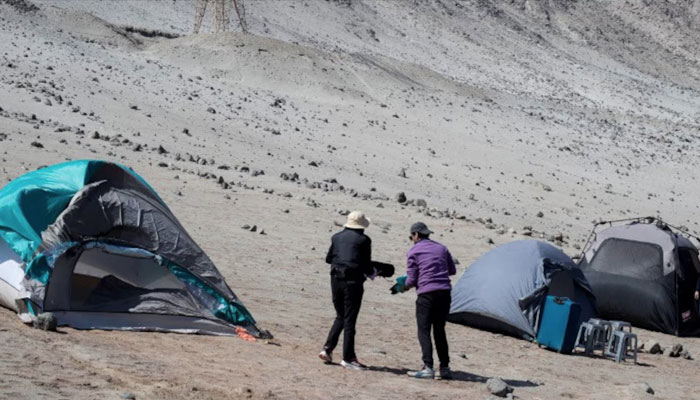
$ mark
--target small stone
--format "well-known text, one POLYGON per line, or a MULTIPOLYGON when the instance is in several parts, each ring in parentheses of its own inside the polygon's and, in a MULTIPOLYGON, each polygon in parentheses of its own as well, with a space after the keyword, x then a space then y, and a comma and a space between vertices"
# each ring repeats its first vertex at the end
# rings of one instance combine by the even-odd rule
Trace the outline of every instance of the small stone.
POLYGON ((208 112, 212 114, 216 114, 216 110, 212 107, 208 107, 207 109, 207 113, 208 112))
POLYGON ((398 176, 403 178, 407 178, 406 171, 406 169, 405 168, 401 168, 398 174, 398 176))
POLYGON ((136 396, 133 393, 129 392, 125 392, 120 394, 120 398, 128 400, 136 400, 136 396))
POLYGON ((379 208, 384 208, 383 202, 382 204, 381 202, 377 204, 376 207, 379 208))
POLYGON ((687 350, 685 350, 681 353, 681 357, 687 360, 693 360, 691 353, 687 350))
POLYGON ((405 203, 407 200, 407 198, 404 192, 400 192, 396 194, 395 198, 397 202, 401 203, 405 203))
POLYGON ((683 351, 683 346, 680 344, 674 344, 668 354, 669 357, 676 358, 680 356, 683 351))
POLYGON ((427 202, 423 199, 416 199, 415 201, 415 205, 418 207, 427 207, 427 202))
POLYGON ((494 244, 494 241, 490 238, 486 238, 486 240, 485 240, 487 244, 494 244))
POLYGON ((266 231, 265 233, 264 229, 261 229, 259 233, 261 235, 266 235, 266 231))
POLYGON ((157 150, 158 154, 166 154, 169 152, 161 145, 160 144, 157 150))
POLYGON ((655 340, 651 340, 644 344, 644 347, 645 351, 651 354, 659 354, 663 352, 663 351, 658 341, 655 340))
POLYGON ((250 227, 250 232, 255 232, 257 231, 257 227, 256 225, 252 225, 254 226, 250 227))
POLYGON ((44 148, 44 145, 41 143, 37 141, 34 141, 29 144, 33 147, 38 148, 44 148))
POLYGON ((541 211, 539 211, 536 216, 539 218, 540 218, 544 217, 544 213, 541 211))
POLYGON ((142 151, 142 147, 143 148, 141 144, 134 144, 132 148, 132 149, 134 152, 138 152, 142 151))
POLYGON ((486 381, 486 386, 490 393, 496 396, 505 398, 509 392, 510 393, 514 390, 510 386, 505 383, 502 379, 498 378, 491 378, 486 381))
POLYGON ((54 314, 48 312, 46 313, 40 313, 33 322, 33 326, 38 329, 55 332, 57 328, 57 320, 54 314))
POLYGON ((639 383, 631 384, 629 387, 630 391, 634 393, 635 394, 650 394, 654 396, 655 392, 653 389, 648 383, 644 382, 645 383, 639 383))
POLYGON ((244 224, 241 228, 245 230, 250 230, 251 226, 247 224, 244 224))

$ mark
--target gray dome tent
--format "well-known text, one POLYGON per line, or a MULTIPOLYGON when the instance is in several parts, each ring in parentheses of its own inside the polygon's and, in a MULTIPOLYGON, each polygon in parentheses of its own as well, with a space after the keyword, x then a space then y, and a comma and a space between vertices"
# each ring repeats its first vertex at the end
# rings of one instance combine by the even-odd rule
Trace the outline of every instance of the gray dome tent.
POLYGON ((590 243, 585 247, 580 265, 596 296, 601 317, 628 321, 637 326, 680 336, 700 336, 700 324, 697 307, 693 295, 700 268, 698 260, 698 249, 686 238, 676 233, 667 224, 652 218, 647 223, 635 222, 611 227, 593 234, 590 243))
POLYGON ((581 322, 595 315, 595 301, 590 288, 583 275, 568 256, 554 246, 535 240, 523 240, 502 245, 486 253, 469 267, 458 281, 452 291, 452 300, 449 321, 491 331, 501 332, 528 340, 534 340, 537 334, 540 315, 545 297, 549 295, 567 297, 581 304, 581 322))

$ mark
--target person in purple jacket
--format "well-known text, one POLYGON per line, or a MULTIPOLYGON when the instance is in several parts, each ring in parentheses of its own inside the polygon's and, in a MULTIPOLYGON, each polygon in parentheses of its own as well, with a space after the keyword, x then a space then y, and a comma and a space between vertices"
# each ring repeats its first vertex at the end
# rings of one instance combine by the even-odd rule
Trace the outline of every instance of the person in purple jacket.
POLYGON ((446 319, 450 309, 451 301, 451 283, 450 276, 456 274, 455 264, 449 251, 445 246, 428 238, 432 232, 423 222, 417 222, 410 227, 410 239, 414 244, 407 254, 407 274, 403 291, 415 287, 417 292, 416 309, 416 316, 418 332, 418 338, 422 352, 423 369, 418 371, 409 371, 408 375, 416 378, 435 379, 450 379, 449 358, 448 344, 445 329, 446 319), (440 364, 439 370, 433 370, 433 349, 431 339, 431 327, 440 364))

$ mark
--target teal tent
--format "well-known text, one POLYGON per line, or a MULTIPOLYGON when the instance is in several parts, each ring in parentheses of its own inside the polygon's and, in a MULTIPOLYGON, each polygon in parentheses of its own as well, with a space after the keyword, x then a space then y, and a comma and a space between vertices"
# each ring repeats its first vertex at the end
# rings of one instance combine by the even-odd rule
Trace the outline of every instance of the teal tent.
POLYGON ((262 335, 252 316, 230 288, 209 258, 187 233, 164 202, 142 177, 124 166, 103 161, 85 160, 64 163, 40 169, 19 177, 0 190, 0 303, 19 312, 26 322, 41 312, 53 312, 60 324, 85 329, 149 330, 193 333, 234 334, 242 329, 255 336, 262 335))

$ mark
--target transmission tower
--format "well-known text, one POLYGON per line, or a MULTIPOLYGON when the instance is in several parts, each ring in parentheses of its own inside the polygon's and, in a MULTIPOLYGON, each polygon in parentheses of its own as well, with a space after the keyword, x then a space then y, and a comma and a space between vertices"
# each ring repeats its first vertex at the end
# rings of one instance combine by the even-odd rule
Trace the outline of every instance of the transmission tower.
POLYGON ((227 31, 230 25, 230 13, 233 8, 238 19, 242 31, 247 34, 247 26, 244 7, 243 0, 197 0, 195 7, 194 33, 199 33, 208 6, 212 5, 213 10, 212 27, 215 33, 227 31))

